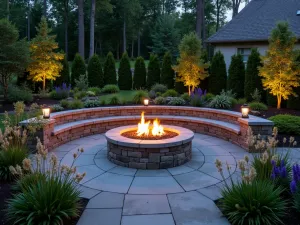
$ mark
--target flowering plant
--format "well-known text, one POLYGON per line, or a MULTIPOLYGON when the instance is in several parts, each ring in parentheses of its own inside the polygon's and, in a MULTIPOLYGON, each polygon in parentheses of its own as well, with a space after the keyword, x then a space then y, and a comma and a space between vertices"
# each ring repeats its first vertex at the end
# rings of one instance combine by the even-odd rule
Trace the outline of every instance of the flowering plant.
POLYGON ((60 100, 61 99, 68 98, 70 94, 71 89, 71 85, 70 84, 68 85, 65 83, 64 83, 60 86, 56 86, 54 87, 54 91, 50 93, 50 94, 52 98, 60 100))
POLYGON ((192 106, 204 106, 205 104, 205 97, 207 92, 205 89, 204 92, 201 88, 197 88, 191 93, 190 100, 191 98, 190 102, 192 106))

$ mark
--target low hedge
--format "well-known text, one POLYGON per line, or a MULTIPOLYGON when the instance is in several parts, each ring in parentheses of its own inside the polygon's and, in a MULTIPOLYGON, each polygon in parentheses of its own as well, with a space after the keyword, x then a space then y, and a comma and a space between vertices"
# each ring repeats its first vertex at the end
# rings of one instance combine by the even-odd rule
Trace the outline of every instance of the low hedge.
POLYGON ((300 135, 300 118, 299 116, 285 115, 280 114, 280 115, 273 116, 268 119, 272 121, 273 121, 276 127, 278 128, 279 132, 280 133, 292 135, 300 135))

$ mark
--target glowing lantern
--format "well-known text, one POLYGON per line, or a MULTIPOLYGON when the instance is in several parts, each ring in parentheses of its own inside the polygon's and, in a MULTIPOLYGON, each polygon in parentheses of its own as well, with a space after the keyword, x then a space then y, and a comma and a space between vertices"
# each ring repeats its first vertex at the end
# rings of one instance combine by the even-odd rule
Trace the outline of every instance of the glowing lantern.
POLYGON ((42 109, 43 113, 43 118, 45 119, 49 119, 50 117, 50 108, 44 108, 42 109))
POLYGON ((148 106, 149 104, 149 99, 144 99, 144 106, 148 106))
POLYGON ((245 104, 241 106, 242 118, 249 118, 249 113, 250 109, 248 105, 246 104, 245 104))

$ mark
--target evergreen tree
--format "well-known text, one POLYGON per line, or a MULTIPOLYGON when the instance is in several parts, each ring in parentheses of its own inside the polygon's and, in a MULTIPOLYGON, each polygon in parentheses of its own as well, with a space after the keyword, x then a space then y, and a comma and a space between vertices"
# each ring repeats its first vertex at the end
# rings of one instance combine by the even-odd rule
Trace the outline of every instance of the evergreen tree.
POLYGON ((220 93, 223 89, 226 90, 227 81, 227 77, 226 66, 223 54, 219 51, 217 51, 213 57, 210 69, 209 83, 209 87, 208 88, 209 92, 216 95, 220 93))
POLYGON ((81 74, 82 75, 86 75, 86 67, 85 63, 83 59, 80 55, 81 54, 77 53, 74 58, 73 63, 72 61, 71 76, 71 83, 74 88, 75 84, 75 80, 78 80, 81 74))
POLYGON ((115 60, 112 52, 109 52, 107 55, 104 65, 104 83, 105 85, 110 84, 117 84, 117 77, 115 64, 115 60))
POLYGON ((148 67, 147 80, 147 88, 150 89, 154 84, 159 83, 160 83, 160 63, 158 58, 157 55, 152 54, 151 53, 148 67))
POLYGON ((94 54, 90 59, 88 65, 87 72, 88 70, 88 80, 89 86, 94 87, 98 87, 102 88, 104 85, 104 77, 103 73, 100 59, 98 55, 94 54))
POLYGON ((161 83, 167 86, 169 90, 174 88, 175 78, 175 73, 172 67, 172 56, 170 52, 166 52, 163 59, 161 73, 161 83))
POLYGON ((64 55, 60 53, 55 52, 58 48, 58 44, 55 40, 56 36, 48 34, 52 31, 48 26, 46 18, 42 17, 41 21, 37 29, 37 35, 32 41, 30 47, 31 57, 31 61, 28 67, 28 71, 30 72, 29 80, 30 79, 35 82, 43 82, 43 91, 46 87, 46 80, 57 80, 55 79, 61 75, 59 74, 63 67, 61 61, 64 57, 64 55))
MULTIPOLYGON (((296 88, 295 87, 294 91, 297 96, 290 96, 287 102, 287 108, 292 109, 300 110, 300 86, 296 88)), ((300 53, 299 49, 296 53, 295 61, 299 66, 300 62, 300 53)), ((300 77, 300 74, 299 75, 300 77)))
POLYGON ((283 99, 287 100, 291 95, 296 95, 293 89, 300 86, 299 68, 296 65, 294 58, 295 57, 293 49, 297 39, 293 33, 290 30, 287 22, 278 23, 276 28, 272 30, 271 36, 269 40, 269 47, 266 54, 263 58, 263 66, 259 69, 259 73, 262 78, 262 83, 264 88, 277 98, 277 108, 280 109, 282 100, 283 99))
POLYGON ((70 70, 68 61, 66 57, 66 54, 64 58, 62 61, 62 65, 63 67, 61 71, 60 72, 60 76, 55 80, 55 84, 58 86, 62 85, 62 83, 66 83, 69 84, 70 82, 70 70))
POLYGON ((133 88, 136 89, 142 89, 146 87, 146 69, 144 59, 141 57, 139 57, 136 59, 135 66, 133 81, 133 88))
POLYGON ((231 59, 231 63, 229 68, 228 83, 227 89, 233 91, 233 93, 235 93, 237 98, 241 98, 244 96, 244 92, 245 74, 245 67, 242 56, 239 54, 237 55, 233 55, 231 59))
POLYGON ((132 75, 130 63, 130 60, 128 56, 127 52, 124 52, 121 59, 120 64, 120 66, 118 72, 118 85, 121 90, 131 90, 132 88, 132 75))
POLYGON ((252 49, 251 53, 248 59, 247 64, 245 75, 245 85, 244 92, 245 98, 249 101, 253 100, 252 99, 251 94, 257 89, 259 90, 261 94, 263 93, 263 89, 262 84, 261 77, 259 77, 259 68, 261 65, 261 61, 260 54, 256 48, 254 49, 252 49))

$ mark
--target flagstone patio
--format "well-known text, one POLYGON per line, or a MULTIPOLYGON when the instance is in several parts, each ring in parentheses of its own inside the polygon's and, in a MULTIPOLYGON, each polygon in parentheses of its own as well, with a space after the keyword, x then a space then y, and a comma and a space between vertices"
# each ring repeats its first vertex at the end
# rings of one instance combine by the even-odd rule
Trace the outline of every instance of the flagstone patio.
MULTIPOLYGON (((213 201, 220 198, 220 190, 224 184, 220 175, 215 167, 214 163, 217 158, 224 162, 228 162, 231 167, 231 174, 224 172, 227 179, 231 176, 235 180, 239 179, 239 173, 236 167, 237 161, 247 154, 242 148, 220 139, 202 134, 195 134, 192 151, 193 156, 191 161, 179 167, 157 170, 143 170, 121 167, 114 164, 107 159, 106 139, 103 133, 75 140, 59 147, 53 151, 61 160, 61 164, 72 164, 73 154, 79 148, 84 148, 85 152, 79 157, 75 163, 79 172, 87 172, 86 176, 81 183, 82 197, 91 199, 77 225, 176 225, 225 225, 229 224, 213 201)), ((298 156, 299 150, 294 149, 298 156)))

